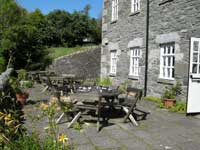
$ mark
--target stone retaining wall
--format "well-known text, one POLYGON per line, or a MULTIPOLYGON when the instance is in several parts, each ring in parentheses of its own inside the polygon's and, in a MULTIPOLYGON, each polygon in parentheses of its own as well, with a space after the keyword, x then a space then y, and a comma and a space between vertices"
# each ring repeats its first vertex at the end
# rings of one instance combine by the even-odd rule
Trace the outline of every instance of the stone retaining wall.
POLYGON ((75 74, 77 78, 92 79, 99 78, 100 74, 100 64, 101 50, 99 47, 97 48, 86 51, 73 54, 72 54, 68 56, 63 56, 61 57, 56 59, 53 64, 50 68, 51 69, 56 71, 56 74, 75 74))

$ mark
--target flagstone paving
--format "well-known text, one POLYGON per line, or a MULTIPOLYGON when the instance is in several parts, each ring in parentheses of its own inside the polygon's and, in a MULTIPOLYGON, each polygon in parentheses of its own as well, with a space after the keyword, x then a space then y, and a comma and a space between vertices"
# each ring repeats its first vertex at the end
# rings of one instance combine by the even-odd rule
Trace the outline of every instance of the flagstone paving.
MULTIPOLYGON (((66 123, 59 124, 60 128, 58 132, 67 134, 72 141, 75 150, 200 150, 200 119, 182 114, 168 112, 167 110, 162 110, 156 107, 154 103, 147 101, 143 100, 139 102, 138 106, 144 110, 150 112, 150 115, 148 115, 147 120, 139 121, 139 127, 134 126, 130 123, 122 123, 123 119, 121 118, 113 119, 109 120, 109 125, 103 127, 99 134, 96 130, 96 123, 84 124, 83 129, 79 131, 72 129, 66 129, 66 123)), ((37 122, 36 128, 40 133, 44 133, 43 129, 47 123, 47 120, 44 119, 37 122)), ((31 114, 37 115, 38 113, 34 108, 34 104, 30 105, 30 104, 25 107, 25 111, 26 115, 31 114)), ((36 100, 43 100, 48 99, 48 95, 41 94, 38 89, 39 94, 35 93, 34 89, 32 89, 31 94, 31 98, 34 98, 34 94, 38 95, 37 96, 36 100)), ((31 128, 31 122, 29 117, 27 117, 27 127, 31 128)))

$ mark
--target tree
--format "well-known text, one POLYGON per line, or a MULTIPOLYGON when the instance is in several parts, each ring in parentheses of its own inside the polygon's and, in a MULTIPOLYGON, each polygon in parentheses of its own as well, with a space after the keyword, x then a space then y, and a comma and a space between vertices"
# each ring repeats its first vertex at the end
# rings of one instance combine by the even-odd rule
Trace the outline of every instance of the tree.
POLYGON ((89 13, 91 9, 91 5, 87 4, 84 8, 83 10, 83 14, 86 14, 84 15, 89 16, 89 13))
POLYGON ((27 11, 19 6, 15 1, 16 0, 0 0, 0 21, 2 22, 0 22, 2 30, 3 30, 12 26, 20 22, 20 19, 26 15, 27 13, 27 11))
POLYGON ((37 34, 37 28, 33 26, 29 25, 22 25, 20 26, 14 26, 5 32, 2 37, 3 37, 1 41, 1 46, 3 49, 3 55, 6 61, 7 62, 11 64, 15 69, 19 69, 24 68, 29 70, 42 68, 44 64, 42 64, 45 56, 45 53, 44 48, 38 39, 37 34))
POLYGON ((72 20, 71 18, 71 14, 65 11, 57 10, 53 10, 55 11, 50 12, 47 16, 48 25, 50 30, 50 33, 55 33, 53 37, 52 41, 55 41, 51 44, 57 45, 55 46, 64 45, 65 42, 67 42, 67 39, 65 38, 73 38, 73 36, 71 34, 71 24, 72 20))
POLYGON ((85 41, 92 42, 98 44, 101 42, 101 20, 99 19, 90 18, 89 13, 91 6, 87 4, 82 11, 76 11, 72 13, 62 10, 55 10, 51 12, 47 15, 43 15, 41 11, 38 9, 30 13, 18 5, 15 0, 0 0, 0 71, 4 70, 7 67, 11 66, 17 69, 25 68, 29 70, 36 69, 41 69, 48 65, 49 61, 46 57, 47 53, 45 49, 48 46, 65 46, 72 47, 78 45, 83 45, 85 41))

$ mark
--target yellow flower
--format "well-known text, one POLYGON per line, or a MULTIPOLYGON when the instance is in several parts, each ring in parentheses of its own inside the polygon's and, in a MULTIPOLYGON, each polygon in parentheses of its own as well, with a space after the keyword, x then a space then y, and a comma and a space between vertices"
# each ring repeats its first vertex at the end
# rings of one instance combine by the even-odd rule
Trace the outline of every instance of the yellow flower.
POLYGON ((56 97, 52 97, 50 100, 50 104, 56 104, 58 100, 56 97))
POLYGON ((10 126, 13 121, 11 117, 11 114, 7 114, 4 119, 5 120, 5 124, 8 126, 10 126))
POLYGON ((63 96, 59 98, 61 99, 61 101, 68 103, 72 102, 71 101, 71 98, 68 96, 69 97, 63 96))
POLYGON ((41 109, 46 110, 47 110, 49 106, 47 105, 49 104, 42 103, 40 106, 41 109))
POLYGON ((9 126, 15 121, 13 120, 9 120, 11 121, 7 121, 4 123, 8 126, 9 126))
POLYGON ((68 141, 68 139, 66 135, 62 134, 59 136, 59 141, 63 143, 66 143, 64 142, 68 141))
POLYGON ((4 119, 6 122, 11 121, 12 120, 11 115, 12 114, 7 114, 4 119))
POLYGON ((2 120, 4 118, 5 114, 1 112, 0 113, 0 120, 2 120))
POLYGON ((59 106, 55 109, 58 111, 62 110, 61 109, 59 106))

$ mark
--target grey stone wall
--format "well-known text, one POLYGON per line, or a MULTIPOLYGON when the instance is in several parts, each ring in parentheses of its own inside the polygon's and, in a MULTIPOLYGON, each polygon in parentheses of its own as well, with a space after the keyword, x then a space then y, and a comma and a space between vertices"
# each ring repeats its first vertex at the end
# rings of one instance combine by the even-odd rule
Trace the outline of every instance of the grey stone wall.
POLYGON ((170 85, 175 83, 176 81, 171 82, 166 80, 159 79, 160 65, 160 44, 168 43, 171 42, 175 42, 175 79, 180 81, 183 85, 183 92, 182 99, 185 100, 187 93, 189 64, 190 42, 190 37, 200 37, 200 0, 180 0, 166 1, 166 3, 160 3, 163 1, 156 0, 150 0, 150 26, 149 49, 149 59, 148 82, 148 95, 159 95, 164 91, 165 86, 170 85))
POLYGON ((146 13, 145 0, 140 1, 145 4, 141 6, 141 11, 131 15, 131 0, 119 0, 119 19, 115 22, 111 22, 111 6, 112 0, 104 0, 103 19, 102 46, 101 69, 101 77, 105 77, 110 76, 114 82, 121 83, 128 81, 129 83, 142 88, 144 84, 144 72, 145 66, 144 62, 145 58, 145 19, 146 13), (142 54, 142 58, 140 64, 140 75, 137 79, 129 76, 130 53, 130 47, 140 47, 142 54), (110 50, 117 50, 118 59, 117 62, 117 75, 109 75, 110 69, 110 50))
POLYGON ((98 47, 98 48, 93 49, 83 52, 76 53, 68 56, 64 56, 57 59, 54 62, 50 69, 53 70, 55 70, 57 74, 74 74, 77 76, 75 77, 86 79, 95 79, 100 77, 100 62, 101 52, 101 48, 98 47))
MULTIPOLYGON (((160 96, 164 90, 165 86, 169 86, 173 84, 178 80, 183 83, 183 90, 184 92, 181 98, 185 100, 187 94, 189 61, 190 39, 192 37, 200 37, 200 0, 150 0, 150 18, 149 41, 149 58, 148 63, 149 67, 148 72, 148 95, 153 95, 160 96), (170 43, 168 42, 175 42, 175 81, 171 81, 159 79, 160 65, 160 44, 170 43)), ((110 52, 112 45, 116 45, 118 53, 117 72, 116 76, 112 77, 116 82, 123 82, 127 80, 134 86, 144 88, 144 83, 145 55, 146 21, 146 0, 141 0, 141 9, 138 13, 130 15, 131 11, 131 0, 119 0, 119 18, 116 23, 111 23, 111 0, 104 0, 103 17, 102 47, 101 54, 102 55, 101 62, 101 77, 109 76, 110 62, 110 52), (140 74, 139 79, 130 79, 128 75, 130 59, 129 56, 130 46, 138 46, 142 49, 142 58, 140 62, 140 74)))

